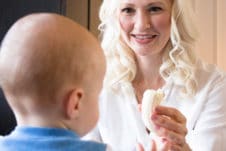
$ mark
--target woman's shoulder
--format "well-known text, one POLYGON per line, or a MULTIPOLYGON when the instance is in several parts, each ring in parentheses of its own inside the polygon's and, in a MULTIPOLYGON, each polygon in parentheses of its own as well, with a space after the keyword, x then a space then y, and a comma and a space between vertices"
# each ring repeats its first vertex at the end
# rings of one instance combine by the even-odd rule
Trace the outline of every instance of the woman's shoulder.
POLYGON ((216 87, 220 85, 226 85, 226 74, 223 70, 219 69, 216 65, 212 64, 210 64, 203 62, 199 61, 197 66, 196 75, 196 81, 198 85, 199 88, 197 89, 202 89, 204 87, 216 87))

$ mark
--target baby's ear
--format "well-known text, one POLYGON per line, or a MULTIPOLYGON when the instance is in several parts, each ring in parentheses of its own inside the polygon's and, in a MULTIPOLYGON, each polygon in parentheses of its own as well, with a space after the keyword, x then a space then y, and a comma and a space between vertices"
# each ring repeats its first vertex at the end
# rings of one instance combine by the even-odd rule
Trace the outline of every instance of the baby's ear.
POLYGON ((79 115, 81 100, 82 100, 84 96, 84 92, 83 89, 79 88, 77 88, 72 91, 71 92, 68 97, 65 103, 65 109, 67 118, 72 119, 77 118, 79 115))

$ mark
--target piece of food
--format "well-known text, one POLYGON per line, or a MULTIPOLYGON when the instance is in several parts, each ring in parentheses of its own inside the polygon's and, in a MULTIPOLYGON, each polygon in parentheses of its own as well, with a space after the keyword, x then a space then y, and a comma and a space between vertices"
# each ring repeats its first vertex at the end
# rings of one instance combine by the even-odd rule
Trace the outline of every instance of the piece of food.
POLYGON ((141 112, 142 114, 142 119, 145 125, 148 129, 150 132, 154 132, 154 127, 153 123, 152 123, 150 118, 154 108, 161 103, 164 97, 164 93, 160 90, 155 90, 147 89, 144 93, 143 95, 141 112))

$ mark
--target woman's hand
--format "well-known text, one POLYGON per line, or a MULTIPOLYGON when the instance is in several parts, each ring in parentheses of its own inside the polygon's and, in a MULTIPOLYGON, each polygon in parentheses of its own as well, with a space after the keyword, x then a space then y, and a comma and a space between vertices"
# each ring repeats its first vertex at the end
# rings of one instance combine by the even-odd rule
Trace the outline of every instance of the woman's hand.
POLYGON ((151 119, 152 121, 155 125, 157 135, 166 139, 169 144, 169 150, 176 151, 189 151, 191 150, 186 142, 185 137, 187 135, 186 120, 186 119, 183 114, 179 111, 177 109, 163 106, 157 106, 154 110, 153 114, 151 115, 151 119))
MULTIPOLYGON (((164 144, 161 150, 162 151, 168 151, 169 149, 169 144, 166 142, 164 142, 164 144)), ((149 151, 157 151, 157 149, 156 144, 154 140, 152 140, 151 144, 152 142, 152 149, 149 151)), ((145 151, 143 147, 140 143, 138 143, 136 149, 136 151, 145 151)))

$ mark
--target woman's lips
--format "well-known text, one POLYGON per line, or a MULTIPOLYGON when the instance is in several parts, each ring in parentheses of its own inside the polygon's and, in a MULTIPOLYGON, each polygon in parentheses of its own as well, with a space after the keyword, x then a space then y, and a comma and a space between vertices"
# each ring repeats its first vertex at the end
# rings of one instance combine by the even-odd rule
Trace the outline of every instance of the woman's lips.
POLYGON ((144 35, 132 34, 132 37, 137 43, 142 44, 147 44, 151 42, 155 39, 157 35, 153 35, 147 34, 149 35, 144 35))

